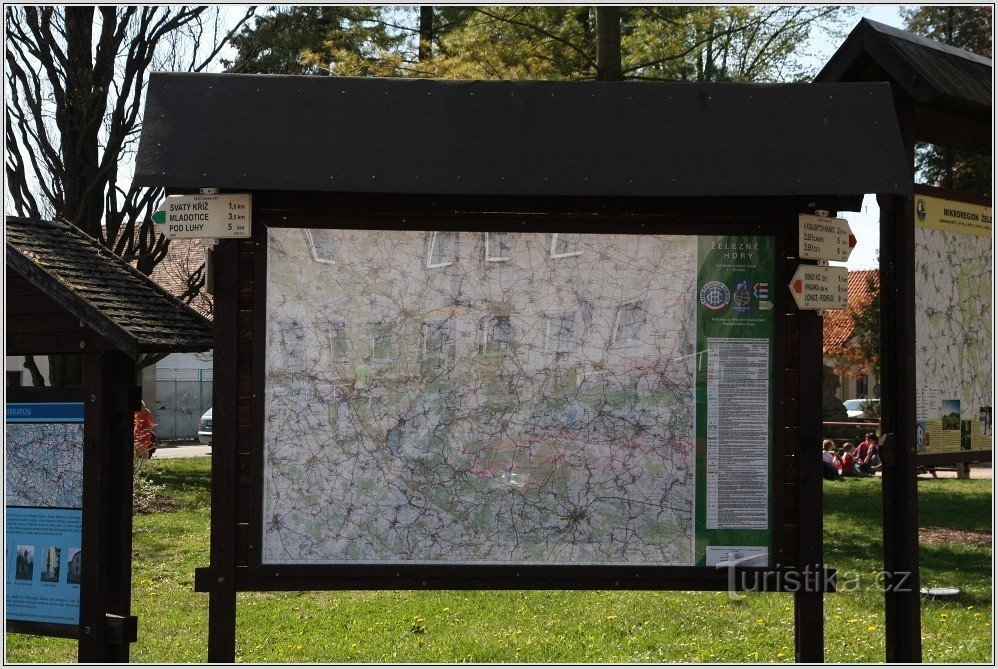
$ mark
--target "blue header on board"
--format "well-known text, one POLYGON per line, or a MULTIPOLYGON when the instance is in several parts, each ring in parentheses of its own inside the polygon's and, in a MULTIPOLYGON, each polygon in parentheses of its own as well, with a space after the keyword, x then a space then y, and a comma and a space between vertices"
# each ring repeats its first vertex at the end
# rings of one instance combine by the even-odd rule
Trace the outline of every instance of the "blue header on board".
POLYGON ((80 402, 63 402, 59 403, 6 403, 6 423, 68 423, 83 422, 84 416, 84 404, 80 402))

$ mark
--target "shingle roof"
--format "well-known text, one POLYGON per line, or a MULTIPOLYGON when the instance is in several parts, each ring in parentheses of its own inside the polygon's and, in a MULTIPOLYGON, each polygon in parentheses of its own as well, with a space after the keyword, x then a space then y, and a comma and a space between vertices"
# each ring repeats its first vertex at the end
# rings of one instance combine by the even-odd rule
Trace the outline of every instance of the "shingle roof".
POLYGON ((889 85, 879 83, 781 84, 621 82, 481 81, 218 74, 152 73, 133 183, 172 188, 217 187, 232 190, 538 197, 855 196, 870 193, 912 193, 889 85))
POLYGON ((204 351, 213 348, 213 330, 209 321, 79 229, 65 222, 6 217, 6 263, 22 276, 133 358, 144 352, 204 351))
POLYGON ((834 355, 841 352, 844 346, 852 339, 854 330, 853 314, 867 305, 874 295, 870 288, 870 280, 877 282, 879 270, 862 270, 848 272, 848 284, 847 309, 832 311, 825 316, 823 326, 823 354, 828 355, 834 355))
MULTIPOLYGON (((151 273, 150 278, 172 295, 180 297, 188 288, 187 280, 205 261, 205 245, 201 239, 173 239, 170 243, 166 256, 156 265, 151 273)), ((203 316, 210 319, 212 312, 212 297, 202 288, 199 292, 188 304, 203 316)))

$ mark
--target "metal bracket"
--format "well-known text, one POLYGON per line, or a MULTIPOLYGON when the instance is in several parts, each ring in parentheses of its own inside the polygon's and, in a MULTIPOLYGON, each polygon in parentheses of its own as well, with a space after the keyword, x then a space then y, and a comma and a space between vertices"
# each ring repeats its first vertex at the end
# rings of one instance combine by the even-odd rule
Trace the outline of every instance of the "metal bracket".
POLYGON ((894 436, 891 432, 881 436, 878 448, 881 461, 884 467, 892 469, 896 468, 897 460, 897 456, 894 441, 894 436))
POLYGON ((132 615, 124 616, 108 613, 105 616, 105 626, 107 642, 115 644, 128 644, 137 642, 137 617, 132 615))
POLYGON ((194 579, 194 592, 210 592, 210 588, 212 579, 211 567, 200 567, 195 568, 194 579))
POLYGON ((205 278, 204 289, 206 293, 210 295, 214 293, 214 260, 213 255, 214 247, 218 244, 218 239, 213 239, 206 245, 205 252, 205 278))

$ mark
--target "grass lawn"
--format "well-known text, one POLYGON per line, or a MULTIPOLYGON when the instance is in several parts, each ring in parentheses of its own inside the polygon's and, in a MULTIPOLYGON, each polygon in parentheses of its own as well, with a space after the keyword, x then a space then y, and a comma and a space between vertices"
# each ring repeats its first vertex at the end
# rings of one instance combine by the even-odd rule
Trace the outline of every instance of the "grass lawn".
MULTIPOLYGON (((750 594, 731 601, 725 593, 582 592, 405 592, 367 593, 243 593, 238 600, 237 660, 244 662, 740 662, 784 662, 793 660, 792 596, 775 594, 750 594)), ((146 473, 180 503, 177 510, 136 517, 134 536, 133 611, 139 618, 139 641, 132 646, 132 661, 166 663, 205 661, 208 595, 193 593, 193 568, 208 565, 209 458, 148 462, 146 473)), ((827 563, 843 572, 856 572, 864 591, 835 593, 826 597, 826 660, 837 662, 883 662, 883 597, 876 589, 875 574, 881 567, 879 478, 825 483, 825 542, 827 563)), ((935 531, 931 544, 922 543, 922 584, 958 585, 964 592, 956 602, 923 602, 923 657, 926 662, 988 662, 992 661, 991 546, 976 546, 964 534, 935 531)), ((920 480, 919 507, 923 527, 991 531, 991 480, 920 480)), ((7 662, 74 662, 75 641, 7 634, 7 662)))

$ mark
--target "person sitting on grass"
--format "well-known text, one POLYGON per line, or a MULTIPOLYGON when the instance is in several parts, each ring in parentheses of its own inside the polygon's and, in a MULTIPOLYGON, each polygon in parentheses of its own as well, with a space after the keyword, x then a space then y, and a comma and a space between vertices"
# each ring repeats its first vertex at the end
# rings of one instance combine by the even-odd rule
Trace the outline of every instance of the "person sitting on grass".
POLYGON ((823 478, 830 480, 837 480, 841 478, 841 473, 842 465, 835 454, 834 449, 835 443, 831 440, 827 439, 823 441, 822 464, 823 478))
POLYGON ((856 455, 858 466, 861 472, 868 475, 874 475, 875 471, 879 470, 880 466, 879 454, 878 450, 879 440, 876 434, 868 433, 865 437, 864 441, 859 444, 856 455))
POLYGON ((867 477, 871 475, 864 472, 860 469, 857 454, 857 450, 855 445, 848 442, 844 444, 842 459, 843 465, 843 476, 867 477))

